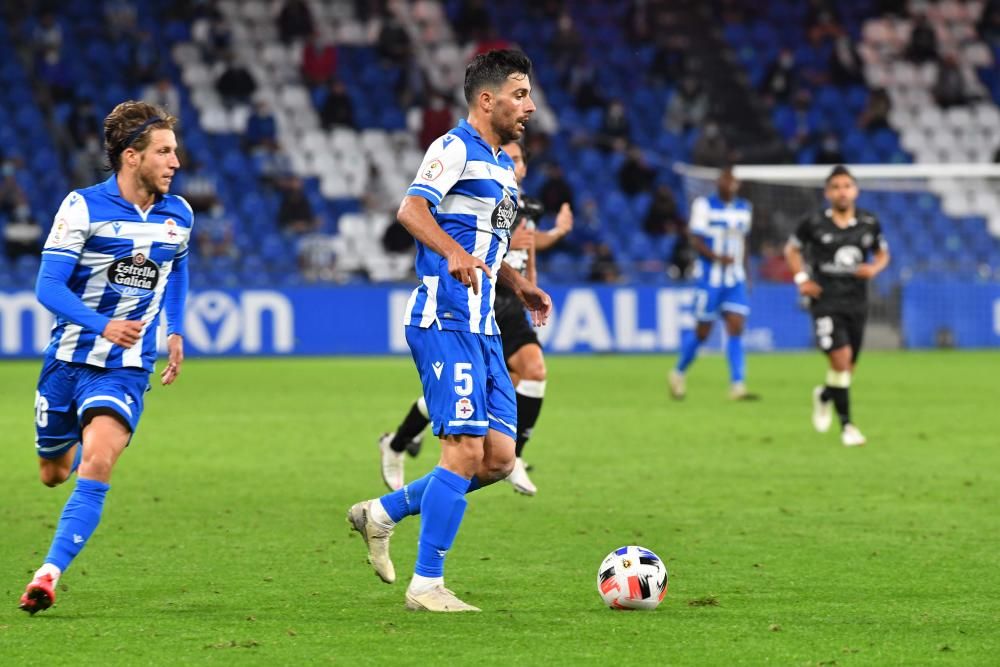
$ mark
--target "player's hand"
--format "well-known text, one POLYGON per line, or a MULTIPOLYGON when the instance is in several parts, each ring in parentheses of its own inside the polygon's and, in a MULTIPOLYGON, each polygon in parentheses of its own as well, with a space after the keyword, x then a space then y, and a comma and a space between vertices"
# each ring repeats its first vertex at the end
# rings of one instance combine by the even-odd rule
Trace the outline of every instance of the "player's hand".
POLYGON ((452 253, 448 258, 448 271, 450 275, 478 295, 480 292, 479 277, 476 269, 482 270, 488 278, 492 278, 492 273, 484 261, 463 250, 452 253))
POLYGON ((813 298, 817 298, 822 294, 822 289, 820 285, 814 281, 808 280, 798 285, 798 290, 801 295, 813 298))
POLYGON ((573 212, 568 202, 564 202, 561 207, 556 216, 554 229, 556 230, 560 238, 564 237, 572 231, 574 222, 573 212))
POLYGON ((528 228, 522 224, 515 231, 512 235, 510 241, 509 248, 513 250, 529 250, 534 247, 535 243, 534 237, 535 233, 533 229, 528 228))
POLYGON ((127 349, 132 347, 140 338, 144 325, 143 321, 121 320, 111 320, 106 326, 102 334, 102 336, 114 344, 127 349))
POLYGON ((734 263, 734 258, 731 256, 718 256, 716 262, 724 266, 730 265, 734 263))
POLYGON ((875 277, 878 272, 872 264, 861 264, 857 269, 855 273, 855 277, 863 279, 871 279, 875 277))
POLYGON ((517 293, 519 298, 531 314, 532 321, 535 326, 544 326, 552 310, 552 304, 551 299, 547 293, 537 287, 525 281, 524 285, 517 293))
POLYGON ((179 376, 184 357, 183 348, 183 337, 178 334, 172 334, 167 338, 168 354, 168 363, 161 375, 161 381, 163 385, 171 385, 179 376))

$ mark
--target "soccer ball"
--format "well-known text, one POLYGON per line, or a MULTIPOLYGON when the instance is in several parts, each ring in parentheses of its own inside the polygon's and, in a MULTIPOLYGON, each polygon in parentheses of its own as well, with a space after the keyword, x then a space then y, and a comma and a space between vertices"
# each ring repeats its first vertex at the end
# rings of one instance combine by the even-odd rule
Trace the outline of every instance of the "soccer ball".
POLYGON ((654 552, 639 546, 624 546, 610 553, 600 565, 597 576, 598 589, 605 603, 613 609, 655 609, 666 595, 668 586, 668 572, 661 559, 654 552))

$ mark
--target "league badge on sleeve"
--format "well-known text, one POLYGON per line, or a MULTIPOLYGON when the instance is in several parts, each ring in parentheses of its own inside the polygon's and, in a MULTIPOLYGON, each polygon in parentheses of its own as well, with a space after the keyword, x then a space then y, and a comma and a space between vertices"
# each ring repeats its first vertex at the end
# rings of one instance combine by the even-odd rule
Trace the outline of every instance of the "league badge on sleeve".
POLYGON ((444 172, 444 165, 439 159, 435 159, 428 164, 426 166, 421 172, 421 178, 427 181, 433 181, 444 172))

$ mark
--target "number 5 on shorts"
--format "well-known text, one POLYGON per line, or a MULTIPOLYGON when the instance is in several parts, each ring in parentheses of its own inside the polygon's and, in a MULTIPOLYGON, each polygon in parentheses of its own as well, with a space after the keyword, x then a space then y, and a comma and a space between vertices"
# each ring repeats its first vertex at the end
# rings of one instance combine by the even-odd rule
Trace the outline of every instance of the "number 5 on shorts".
POLYGON ((454 368, 455 391, 458 396, 470 396, 473 390, 473 377, 469 372, 472 368, 472 363, 455 363, 454 368))

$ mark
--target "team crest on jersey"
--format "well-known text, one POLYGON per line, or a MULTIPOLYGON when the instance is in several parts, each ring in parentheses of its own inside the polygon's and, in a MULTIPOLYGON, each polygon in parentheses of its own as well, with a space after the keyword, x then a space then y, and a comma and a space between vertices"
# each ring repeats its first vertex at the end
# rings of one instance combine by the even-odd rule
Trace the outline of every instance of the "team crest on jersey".
POLYGON ((828 244, 832 242, 834 238, 832 234, 826 233, 828 234, 823 234, 820 239, 821 243, 826 244, 828 244))
POLYGON ((836 251, 834 258, 834 263, 839 267, 843 267, 848 268, 855 267, 861 264, 864 258, 862 250, 855 246, 843 246, 836 251))
POLYGON ((58 218, 55 223, 52 230, 52 239, 53 243, 58 244, 62 242, 66 237, 68 230, 68 225, 64 218, 58 218))
POLYGON ((517 213, 517 205, 505 189, 503 197, 494 209, 491 220, 492 226, 495 230, 504 230, 509 233, 515 220, 517 213))
POLYGON ((444 170, 444 165, 440 160, 435 159, 426 166, 426 168, 422 171, 421 175, 424 180, 431 181, 435 180, 444 170))
POLYGON ((137 253, 133 256, 129 256, 117 259, 109 266, 107 274, 109 283, 113 289, 126 296, 143 296, 152 293, 158 283, 159 277, 159 267, 143 253, 137 253))
POLYGON ((865 233, 862 237, 861 243, 862 247, 867 248, 871 247, 873 243, 874 239, 872 234, 865 233))
POLYGON ((170 242, 175 242, 178 236, 177 227, 176 222, 171 218, 167 218, 164 223, 166 230, 166 235, 170 242))
POLYGON ((467 398, 460 398, 455 405, 455 416, 459 419, 468 419, 473 415, 474 411, 471 401, 467 398))

